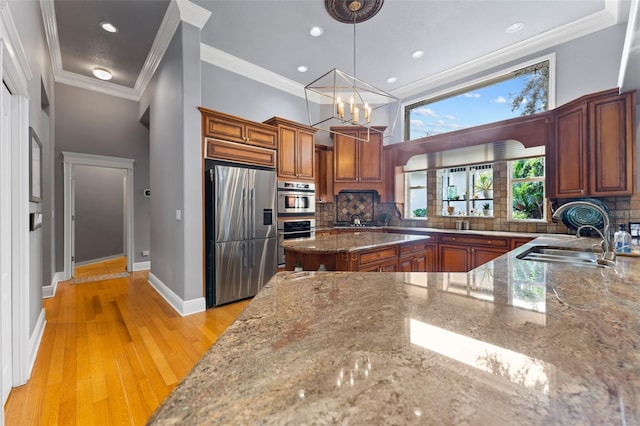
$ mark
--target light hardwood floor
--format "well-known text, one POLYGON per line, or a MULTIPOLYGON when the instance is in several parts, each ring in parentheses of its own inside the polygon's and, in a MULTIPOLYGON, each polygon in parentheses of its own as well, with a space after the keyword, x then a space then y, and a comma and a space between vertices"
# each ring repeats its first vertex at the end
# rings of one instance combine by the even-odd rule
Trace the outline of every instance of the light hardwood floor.
MULTIPOLYGON (((26 385, 13 389, 5 406, 5 425, 143 425, 153 411, 250 302, 245 300, 186 317, 179 316, 148 283, 148 272, 134 272, 128 277, 79 284, 59 283, 55 297, 43 301, 46 312, 47 324, 31 377, 26 385)), ((92 271, 77 271, 76 276, 83 274, 109 274, 115 272, 113 261, 101 266, 91 265, 92 271)))

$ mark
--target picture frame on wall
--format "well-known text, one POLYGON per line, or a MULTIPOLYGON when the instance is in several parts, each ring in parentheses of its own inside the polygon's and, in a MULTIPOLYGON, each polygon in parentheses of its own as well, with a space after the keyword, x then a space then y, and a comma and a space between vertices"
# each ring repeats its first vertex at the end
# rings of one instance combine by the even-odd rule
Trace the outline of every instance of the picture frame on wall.
POLYGON ((42 201, 42 145, 34 129, 30 126, 30 168, 29 172, 30 200, 32 202, 38 203, 42 201))

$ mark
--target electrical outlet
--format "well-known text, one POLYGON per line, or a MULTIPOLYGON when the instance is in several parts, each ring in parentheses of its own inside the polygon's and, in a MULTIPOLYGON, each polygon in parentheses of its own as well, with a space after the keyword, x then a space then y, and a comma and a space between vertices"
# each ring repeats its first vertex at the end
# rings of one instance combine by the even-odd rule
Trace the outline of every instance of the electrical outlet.
POLYGON ((142 250, 142 253, 141 251, 142 256, 149 256, 150 252, 149 250, 142 250))
POLYGON ((177 211, 176 209, 176 220, 181 221, 182 217, 182 212, 179 208, 177 211))

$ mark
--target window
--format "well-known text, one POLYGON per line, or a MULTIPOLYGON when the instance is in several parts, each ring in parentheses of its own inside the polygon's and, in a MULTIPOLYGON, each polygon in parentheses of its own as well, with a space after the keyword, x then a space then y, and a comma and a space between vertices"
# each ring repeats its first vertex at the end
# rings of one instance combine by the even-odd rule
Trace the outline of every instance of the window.
POLYGON ((550 76, 554 74, 550 71, 552 59, 548 58, 538 62, 523 66, 519 69, 491 76, 484 80, 430 99, 418 102, 405 107, 405 139, 410 140, 461 129, 545 111, 549 109, 550 76))
POLYGON ((442 205, 443 203, 442 215, 453 216, 459 215, 464 216, 481 215, 490 216, 493 209, 493 164, 481 164, 469 166, 441 170, 442 178, 442 205))
POLYGON ((510 212, 510 219, 515 220, 543 220, 546 218, 544 157, 535 157, 537 158, 523 159, 509 162, 509 193, 511 209, 510 212))
POLYGON ((405 199, 405 218, 427 218, 427 171, 425 170, 405 172, 405 186, 406 190, 405 199))

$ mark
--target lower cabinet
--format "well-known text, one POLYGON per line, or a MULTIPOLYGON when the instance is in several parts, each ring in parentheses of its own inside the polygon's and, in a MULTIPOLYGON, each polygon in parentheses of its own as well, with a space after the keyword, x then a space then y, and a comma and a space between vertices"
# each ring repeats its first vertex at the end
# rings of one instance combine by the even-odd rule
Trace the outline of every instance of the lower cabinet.
POLYGON ((400 248, 400 257, 398 263, 399 272, 427 272, 436 271, 436 245, 427 243, 421 243, 402 246, 400 248))
POLYGON ((440 266, 439 272, 467 272, 506 253, 510 250, 509 238, 489 238, 481 236, 463 236, 451 234, 445 234, 440 236, 439 252, 440 266))

